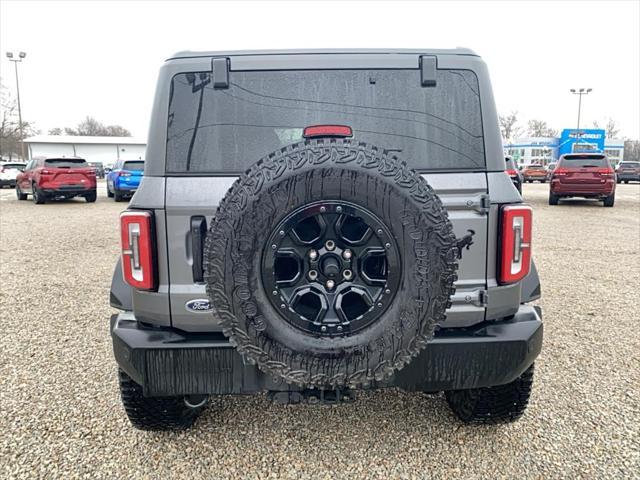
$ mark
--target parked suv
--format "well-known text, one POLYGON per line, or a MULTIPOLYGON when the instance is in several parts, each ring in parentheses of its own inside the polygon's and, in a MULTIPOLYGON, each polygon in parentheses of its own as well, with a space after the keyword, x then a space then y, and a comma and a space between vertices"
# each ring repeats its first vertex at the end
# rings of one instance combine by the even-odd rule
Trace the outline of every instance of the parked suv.
POLYGON ((144 161, 140 160, 118 160, 113 169, 106 175, 107 183, 107 196, 114 199, 118 202, 132 196, 138 188, 143 175, 144 165, 144 161))
POLYGON ((16 193, 18 200, 26 200, 28 195, 32 195, 33 201, 37 204, 44 204, 47 200, 62 199, 68 199, 78 196, 84 197, 87 202, 95 202, 97 197, 96 188, 96 177, 95 170, 89 166, 84 159, 75 157, 64 158, 52 157, 38 157, 29 161, 23 171, 17 175, 16 193))
POLYGON ((533 183, 534 181, 538 181, 541 183, 545 183, 547 179, 547 172, 543 166, 538 164, 531 164, 526 166, 523 170, 523 180, 526 182, 533 183))
POLYGON ((618 164, 616 172, 617 184, 622 182, 627 183, 630 181, 640 181, 640 162, 628 161, 623 161, 618 164))
POLYGON ((603 201, 604 207, 613 207, 615 198, 615 173, 605 155, 596 153, 574 153, 561 156, 551 178, 549 201, 549 205, 557 205, 560 199, 566 197, 574 197, 595 198, 603 201))
POLYGON ((25 168, 26 164, 22 162, 0 162, 0 188, 4 188, 4 186, 15 187, 17 175, 25 168))
POLYGON ((514 185, 518 191, 518 192, 522 193, 522 175, 516 166, 515 162, 511 156, 506 156, 505 158, 506 168, 506 172, 509 176, 514 185))
POLYGON ((144 179, 120 220, 122 254, 114 272, 110 304, 121 311, 111 317, 111 332, 123 403, 132 425, 145 430, 190 427, 209 395, 269 392, 275 400, 335 402, 351 398, 355 388, 397 387, 412 391, 444 392, 453 411, 465 422, 507 422, 519 418, 527 406, 533 382, 533 364, 542 347, 541 309, 528 304, 540 296, 539 278, 531 261, 532 213, 506 174, 499 125, 486 65, 473 51, 443 50, 184 52, 172 56, 161 69, 150 126, 144 179))

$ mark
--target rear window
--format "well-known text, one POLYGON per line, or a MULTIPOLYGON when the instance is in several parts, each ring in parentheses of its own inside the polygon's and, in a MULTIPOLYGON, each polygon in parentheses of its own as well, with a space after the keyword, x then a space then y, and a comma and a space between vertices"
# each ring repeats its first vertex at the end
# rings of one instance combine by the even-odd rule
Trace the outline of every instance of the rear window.
POLYGON ((414 169, 485 169, 485 158, 478 82, 474 73, 466 70, 437 70, 437 87, 421 87, 419 70, 316 70, 312 71, 269 71, 231 72, 229 89, 213 89, 211 73, 207 72, 179 74, 173 78, 170 94, 166 157, 167 172, 201 172, 240 173, 266 154, 302 139, 303 128, 310 125, 331 124, 349 125, 354 131, 354 141, 366 142, 393 153, 399 153, 414 169))
POLYGON ((636 168, 640 167, 640 162, 623 162, 619 164, 619 167, 623 168, 626 167, 636 168))
POLYGON ((88 167, 88 163, 83 159, 45 159, 45 165, 54 168, 79 168, 88 167))
POLYGON ((4 169, 23 169, 25 166, 25 164, 21 163, 7 163, 3 164, 0 164, 0 167, 4 169))
POLYGON ((610 166, 609 162, 604 155, 567 155, 561 159, 560 164, 565 168, 577 168, 600 167, 600 168, 605 167, 605 168, 610 166))
POLYGON ((544 168, 540 165, 530 165, 526 168, 534 170, 540 170, 544 168))
POLYGON ((144 170, 144 162, 142 161, 125 161, 122 168, 125 170, 136 171, 140 171, 144 170))

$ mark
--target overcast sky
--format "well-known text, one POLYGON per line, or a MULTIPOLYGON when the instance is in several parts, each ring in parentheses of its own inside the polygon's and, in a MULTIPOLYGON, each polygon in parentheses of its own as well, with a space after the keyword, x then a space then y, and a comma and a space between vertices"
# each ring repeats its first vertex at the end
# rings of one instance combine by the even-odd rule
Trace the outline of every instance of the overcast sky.
MULTIPOLYGON (((164 59, 176 51, 272 48, 427 48, 469 47, 481 55, 489 66, 499 113, 518 111, 523 122, 531 118, 547 120, 555 129, 576 127, 578 97, 570 94, 569 88, 590 87, 594 91, 583 100, 582 127, 610 117, 618 121, 623 136, 640 139, 640 1, 613 2, 408 2, 322 2, 235 2, 231 3, 197 2, 56 2, 0 1, 0 6, 0 40, 2 52, 9 50, 28 52, 19 69, 24 120, 33 121, 43 133, 55 126, 74 126, 88 114, 107 124, 122 124, 137 136, 146 136, 157 72, 164 59)), ((14 69, 3 54, 0 62, 2 83, 15 93, 14 69)))

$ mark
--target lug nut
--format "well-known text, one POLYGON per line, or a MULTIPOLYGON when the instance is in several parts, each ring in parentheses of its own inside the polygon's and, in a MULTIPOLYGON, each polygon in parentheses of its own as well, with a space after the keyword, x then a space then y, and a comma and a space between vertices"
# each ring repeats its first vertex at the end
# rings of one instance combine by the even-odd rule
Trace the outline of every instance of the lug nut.
POLYGON ((279 295, 278 294, 278 291, 276 290, 275 290, 271 293, 275 296, 279 295))
POLYGON ((342 207, 341 206, 337 206, 336 208, 336 212, 339 213, 343 212, 342 211, 342 207))
POLYGON ((326 284, 325 284, 327 289, 330 290, 332 290, 335 286, 335 282, 332 280, 327 280, 326 284))
POLYGON ((316 270, 310 270, 308 274, 309 279, 312 280, 316 280, 318 276, 318 274, 316 270))
POLYGON ((318 256, 318 252, 315 250, 310 250, 308 254, 310 259, 313 260, 315 260, 318 256))
POLYGON ((327 212, 326 211, 326 207, 325 206, 321 206, 320 208, 320 212, 323 213, 327 212))
POLYGON ((321 329, 322 332, 326 332, 327 331, 327 327, 326 326, 322 326, 321 329))
POLYGON ((343 277, 347 280, 351 279, 353 275, 353 273, 351 270, 347 269, 343 271, 343 277))
POLYGON ((335 242, 332 240, 327 240, 325 244, 325 248, 330 251, 334 250, 335 248, 335 242))
POLYGON ((347 260, 351 259, 352 255, 352 253, 349 249, 345 249, 347 250, 344 250, 342 255, 345 260, 347 260))

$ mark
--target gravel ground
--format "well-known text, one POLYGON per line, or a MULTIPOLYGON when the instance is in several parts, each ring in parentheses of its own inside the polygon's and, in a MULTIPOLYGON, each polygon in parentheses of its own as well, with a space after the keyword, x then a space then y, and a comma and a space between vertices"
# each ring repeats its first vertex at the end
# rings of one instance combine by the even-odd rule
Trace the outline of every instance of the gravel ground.
POLYGON ((460 424, 449 411, 442 395, 410 394, 394 390, 360 393, 355 403, 337 407, 272 405, 264 396, 216 398, 192 430, 182 433, 144 433, 131 429, 120 403, 108 329, 110 276, 117 256, 117 215, 125 206, 106 199, 103 189, 95 205, 80 199, 42 206, 16 201, 14 191, 0 190, 0 306, 2 332, 0 354, 0 478, 64 477, 129 478, 443 478, 447 477, 482 478, 640 478, 640 357, 638 295, 640 284, 640 185, 620 185, 613 210, 592 202, 575 200, 553 208, 546 205, 547 185, 526 184, 525 197, 535 208, 535 257, 542 278, 545 319, 545 344, 537 366, 532 402, 524 418, 512 426, 470 427, 460 424))

